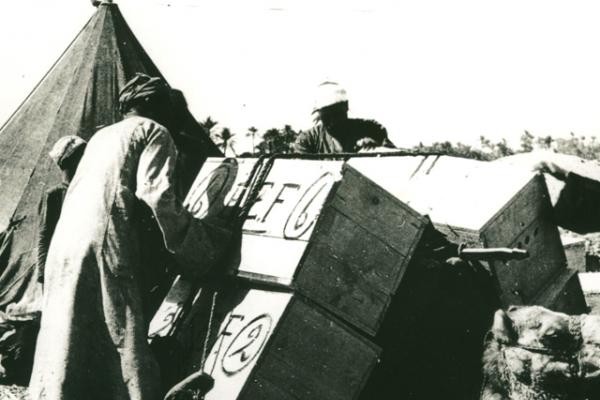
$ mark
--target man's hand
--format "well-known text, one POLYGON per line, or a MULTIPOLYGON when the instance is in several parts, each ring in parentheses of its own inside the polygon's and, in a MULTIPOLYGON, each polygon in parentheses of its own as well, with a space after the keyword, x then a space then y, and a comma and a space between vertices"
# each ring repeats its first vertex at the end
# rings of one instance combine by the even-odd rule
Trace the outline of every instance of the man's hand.
POLYGON ((568 175, 568 171, 564 169, 557 164, 551 161, 547 160, 542 160, 534 165, 533 170, 537 172, 547 173, 558 179, 562 181, 566 180, 568 175))
POLYGON ((380 146, 377 143, 374 139, 368 137, 364 137, 356 141, 355 147, 355 151, 367 150, 371 150, 376 148, 380 146))

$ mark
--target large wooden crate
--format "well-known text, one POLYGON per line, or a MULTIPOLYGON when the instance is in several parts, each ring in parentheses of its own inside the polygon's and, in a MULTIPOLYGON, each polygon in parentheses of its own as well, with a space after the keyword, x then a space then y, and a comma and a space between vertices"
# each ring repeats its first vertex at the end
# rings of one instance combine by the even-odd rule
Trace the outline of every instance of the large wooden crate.
MULTIPOLYGON (((243 226, 240 256, 237 261, 237 276, 253 280, 291 287, 348 322, 370 334, 376 333, 391 299, 398 286, 426 223, 426 219, 349 166, 339 161, 276 160, 263 184, 258 201, 253 205, 243 226)), ((244 196, 243 187, 256 160, 252 159, 209 159, 203 167, 186 200, 186 206, 199 218, 216 215, 229 216, 240 196, 244 196)))
POLYGON ((430 217, 437 228, 446 234, 449 240, 484 247, 515 247, 527 249, 531 257, 521 261, 491 262, 490 266, 496 281, 503 305, 530 304, 543 293, 553 280, 566 269, 566 260, 558 230, 552 219, 551 204, 546 186, 542 177, 531 172, 487 162, 444 156, 406 156, 375 159, 355 158, 347 162, 352 166, 417 211, 430 217))
MULTIPOLYGON (((357 398, 378 359, 379 349, 330 314, 292 293, 278 292, 250 289, 229 288, 228 292, 220 292, 217 298, 215 314, 219 320, 211 336, 211 344, 203 370, 214 378, 215 385, 205 398, 209 400, 261 399, 278 400, 311 400, 316 399, 349 400, 357 398)), ((204 334, 195 339, 199 347, 193 357, 199 357, 204 334)))

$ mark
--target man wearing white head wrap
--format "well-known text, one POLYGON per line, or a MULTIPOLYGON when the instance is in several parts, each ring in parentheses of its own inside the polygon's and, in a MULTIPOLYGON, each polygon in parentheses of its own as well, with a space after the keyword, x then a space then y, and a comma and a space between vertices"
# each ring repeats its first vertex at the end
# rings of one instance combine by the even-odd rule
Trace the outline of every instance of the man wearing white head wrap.
POLYGON ((394 147, 387 137, 387 132, 384 127, 372 120, 356 119, 348 118, 348 99, 346 90, 336 83, 327 81, 318 86, 312 113, 316 115, 314 127, 307 131, 301 132, 293 146, 294 153, 333 153, 352 152, 379 147, 394 147))
POLYGON ((58 139, 48 154, 54 161, 59 168, 64 171, 66 166, 69 161, 78 154, 77 160, 79 163, 79 160, 83 154, 83 150, 87 142, 78 136, 72 135, 67 135, 58 139))
POLYGON ((44 302, 32 376, 29 387, 31 399, 72 400, 153 400, 161 398, 158 367, 148 346, 141 283, 149 270, 142 253, 154 251, 144 240, 144 228, 140 220, 140 212, 149 210, 159 227, 163 246, 171 253, 182 273, 199 276, 211 268, 228 242, 229 232, 204 220, 196 220, 180 203, 174 191, 175 146, 166 125, 170 123, 170 90, 163 79, 140 74, 123 87, 119 98, 124 120, 100 130, 90 140, 66 195, 64 205, 48 252, 44 285, 44 302))

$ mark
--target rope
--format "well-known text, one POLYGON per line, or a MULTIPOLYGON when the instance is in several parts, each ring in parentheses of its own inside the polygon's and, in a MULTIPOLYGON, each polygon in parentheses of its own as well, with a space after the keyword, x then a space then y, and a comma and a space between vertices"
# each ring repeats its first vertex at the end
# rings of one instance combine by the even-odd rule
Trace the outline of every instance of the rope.
POLYGON ((211 306, 207 327, 207 332, 204 339, 202 355, 201 357, 200 370, 203 370, 206 362, 208 348, 209 340, 211 335, 215 309, 218 292, 216 290, 213 292, 211 306))
POLYGON ((240 210, 238 217, 239 224, 241 226, 247 217, 250 210, 256 201, 259 195, 263 185, 273 165, 277 155, 267 157, 266 160, 261 160, 259 168, 253 170, 253 174, 250 175, 257 175, 254 180, 254 176, 250 177, 253 181, 246 200, 240 210))
MULTIPOLYGON (((234 216, 234 227, 241 227, 252 205, 256 199, 257 194, 252 194, 257 186, 257 175, 262 168, 265 159, 269 157, 268 155, 262 155, 256 161, 244 185, 244 192, 240 195, 235 204, 234 209, 240 209, 240 212, 234 216), (244 205, 242 207, 242 201, 244 201, 244 205), (247 197, 246 193, 250 193, 247 197), (252 202, 249 198, 253 198, 252 202)), ((262 186, 261 182, 260 186, 262 186)))

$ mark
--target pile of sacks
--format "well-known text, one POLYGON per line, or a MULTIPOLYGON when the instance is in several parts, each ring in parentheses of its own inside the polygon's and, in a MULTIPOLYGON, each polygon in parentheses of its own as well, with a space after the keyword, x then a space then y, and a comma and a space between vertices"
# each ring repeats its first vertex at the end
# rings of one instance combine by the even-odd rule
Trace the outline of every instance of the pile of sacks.
POLYGON ((600 399, 600 316, 588 315, 572 316, 551 311, 539 306, 509 307, 506 312, 502 310, 496 312, 492 329, 486 337, 484 356, 484 381, 481 394, 481 400, 545 400, 600 399))

